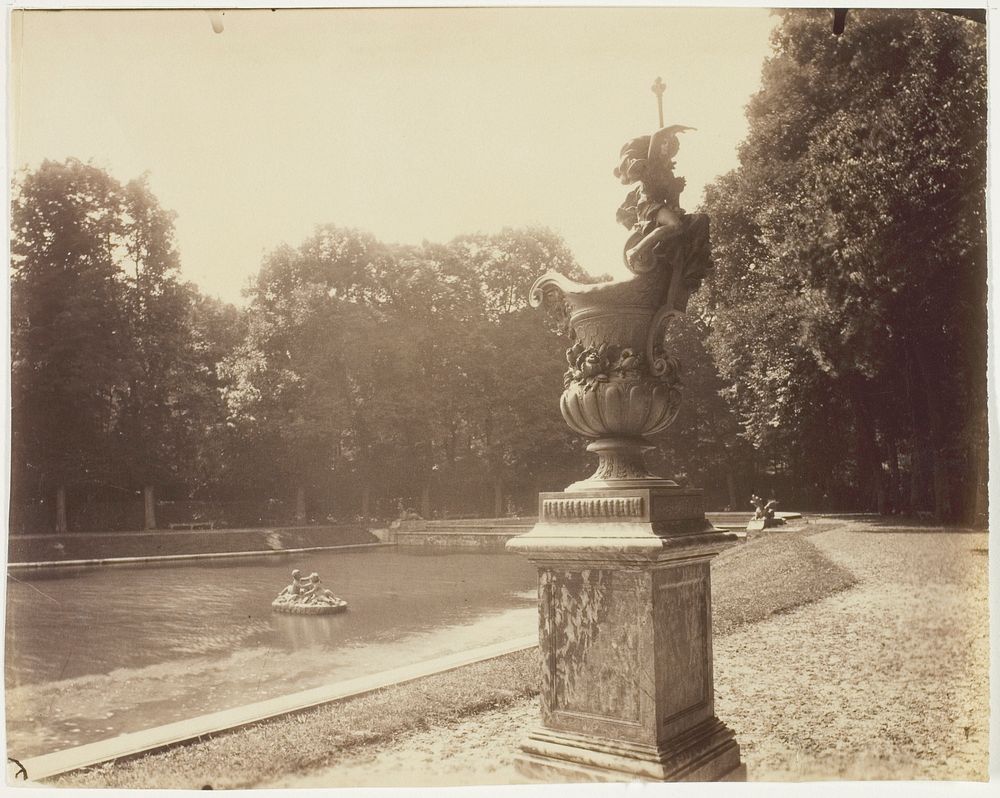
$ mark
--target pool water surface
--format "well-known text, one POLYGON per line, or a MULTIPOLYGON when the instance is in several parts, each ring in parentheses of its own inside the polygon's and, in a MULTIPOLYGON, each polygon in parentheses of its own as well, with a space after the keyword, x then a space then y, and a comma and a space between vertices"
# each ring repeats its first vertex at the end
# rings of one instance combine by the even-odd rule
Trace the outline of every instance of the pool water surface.
POLYGON ((9 755, 24 758, 421 661, 531 634, 537 629, 535 570, 524 558, 503 554, 447 553, 375 549, 362 551, 324 552, 234 560, 207 560, 167 566, 70 569, 8 574, 6 639, 7 734, 9 755), (273 614, 269 603, 288 582, 294 568, 321 574, 323 586, 350 602, 348 612, 328 617, 273 614))

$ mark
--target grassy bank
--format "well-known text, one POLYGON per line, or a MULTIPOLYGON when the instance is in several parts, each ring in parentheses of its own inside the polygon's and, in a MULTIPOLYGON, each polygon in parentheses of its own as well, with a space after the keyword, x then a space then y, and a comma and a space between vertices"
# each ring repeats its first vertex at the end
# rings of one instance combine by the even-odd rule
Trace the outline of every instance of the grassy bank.
POLYGON ((60 535, 28 536, 13 536, 9 538, 8 563, 72 560, 276 550, 379 542, 377 538, 362 527, 350 524, 307 527, 225 530, 208 530, 94 533, 71 533, 60 535))
MULTIPOLYGON (((531 649, 378 691, 358 698, 324 706, 127 761, 105 765, 53 779, 53 785, 86 787, 247 788, 286 775, 334 765, 343 756, 369 746, 387 746, 415 731, 439 726, 491 709, 507 706, 537 693, 537 650, 531 649)), ((718 636, 847 588, 855 582, 851 574, 824 558, 802 531, 784 531, 753 540, 720 556, 713 565, 713 618, 718 636)), ((810 532, 844 525, 836 521, 809 525, 810 532)))
POLYGON ((807 540, 810 535, 847 525, 842 521, 818 520, 799 526, 780 528, 759 535, 746 544, 729 549, 712 562, 713 631, 717 635, 727 634, 743 626, 757 622, 852 586, 855 582, 854 576, 825 557, 807 540))

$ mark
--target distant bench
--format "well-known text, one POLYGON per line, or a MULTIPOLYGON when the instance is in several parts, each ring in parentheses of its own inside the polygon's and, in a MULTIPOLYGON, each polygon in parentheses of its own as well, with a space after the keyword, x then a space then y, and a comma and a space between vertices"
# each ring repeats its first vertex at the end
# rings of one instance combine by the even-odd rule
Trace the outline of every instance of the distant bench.
POLYGON ((169 524, 169 530, 190 530, 205 529, 214 530, 215 521, 192 521, 194 522, 176 523, 169 524))

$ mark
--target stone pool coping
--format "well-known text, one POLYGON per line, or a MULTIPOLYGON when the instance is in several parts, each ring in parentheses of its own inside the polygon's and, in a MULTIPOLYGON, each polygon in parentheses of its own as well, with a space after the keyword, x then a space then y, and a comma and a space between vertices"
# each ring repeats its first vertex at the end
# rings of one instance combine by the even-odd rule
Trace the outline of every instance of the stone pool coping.
POLYGON ((225 535, 255 533, 268 534, 272 533, 287 534, 335 529, 339 527, 364 528, 360 525, 342 524, 282 526, 229 527, 206 529, 179 529, 163 528, 134 530, 69 532, 60 534, 51 532, 41 533, 12 533, 9 537, 18 540, 57 540, 64 537, 83 538, 108 538, 180 536, 189 535, 193 532, 203 535, 225 535))
POLYGON ((286 555, 318 551, 395 547, 396 543, 363 543, 286 549, 270 549, 249 551, 194 553, 190 554, 158 555, 112 558, 64 560, 8 563, 6 567, 10 570, 28 570, 67 567, 114 566, 125 566, 194 560, 279 555, 286 555))
POLYGON ((538 646, 537 635, 530 635, 352 679, 164 725, 26 759, 21 762, 31 783, 106 762, 131 758, 189 741, 246 726, 276 717, 310 709, 320 705, 363 695, 382 689, 538 646))

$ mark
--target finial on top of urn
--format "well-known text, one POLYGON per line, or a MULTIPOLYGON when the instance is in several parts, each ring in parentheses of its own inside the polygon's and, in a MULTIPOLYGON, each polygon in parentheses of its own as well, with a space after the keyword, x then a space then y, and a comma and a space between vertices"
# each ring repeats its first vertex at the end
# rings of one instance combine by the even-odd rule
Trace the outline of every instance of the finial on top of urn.
POLYGON ((625 184, 639 183, 628 194, 617 212, 616 220, 632 231, 624 246, 624 261, 629 270, 637 274, 677 263, 679 239, 687 239, 693 250, 685 265, 692 291, 710 266, 708 243, 707 217, 686 214, 680 206, 680 196, 686 184, 685 179, 674 175, 675 158, 680 146, 678 134, 696 129, 682 124, 663 125, 662 95, 665 87, 659 76, 651 88, 657 96, 660 126, 654 133, 630 139, 621 149, 619 163, 613 173, 625 184))

